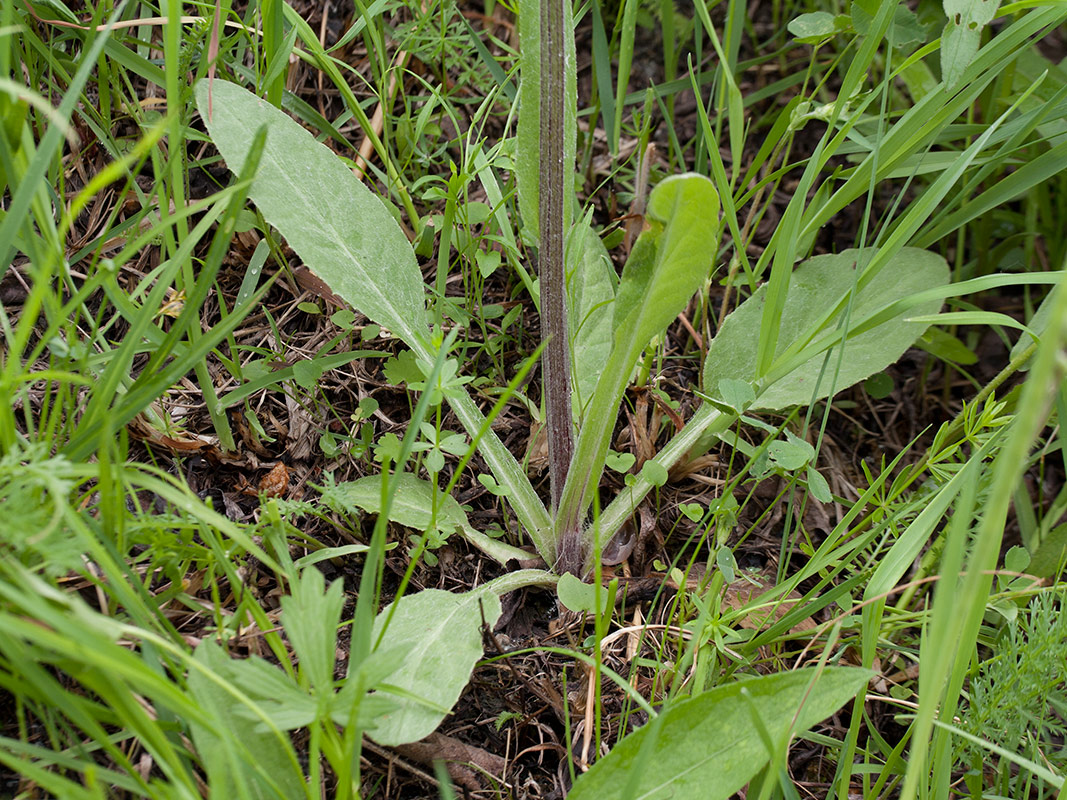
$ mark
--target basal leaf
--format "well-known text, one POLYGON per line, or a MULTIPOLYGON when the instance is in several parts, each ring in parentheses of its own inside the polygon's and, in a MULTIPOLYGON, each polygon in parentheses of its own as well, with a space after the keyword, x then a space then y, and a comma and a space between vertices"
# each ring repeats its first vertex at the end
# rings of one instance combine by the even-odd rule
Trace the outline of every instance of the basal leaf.
POLYGON ((770 737, 777 742, 788 732, 801 733, 834 712, 862 688, 872 675, 871 671, 831 666, 818 675, 814 668, 757 677, 721 686, 671 706, 656 719, 628 736, 575 783, 568 800, 622 800, 665 800, 675 798, 726 799, 756 775, 769 759, 769 753, 752 718, 753 708, 770 737), (748 700, 741 694, 742 687, 748 691, 748 700))
POLYGON ((369 191, 334 153, 284 113, 236 84, 214 81, 213 116, 208 116, 208 83, 202 80, 196 87, 197 104, 211 138, 232 170, 240 170, 257 129, 267 126, 268 135, 257 175, 249 194, 269 223, 276 227, 305 262, 337 295, 375 322, 385 326, 422 355, 429 353, 429 318, 425 309, 425 289, 412 248, 395 220, 381 200, 369 191))
MULTIPOLYGON (((385 634, 385 643, 390 647, 410 648, 402 664, 383 682, 399 691, 389 694, 397 703, 395 709, 375 720, 376 727, 369 733, 380 745, 393 746, 420 740, 434 731, 458 699, 483 651, 481 628, 483 623, 492 627, 502 612, 499 598, 493 591, 475 590, 461 595, 431 588, 399 599, 385 634)), ((393 609, 391 604, 379 614, 375 622, 373 636, 376 642, 393 609)))
MULTIPOLYGON (((214 82, 214 118, 208 119, 206 81, 196 86, 197 103, 214 143, 231 166, 240 169, 255 132, 265 125, 268 133, 259 171, 249 194, 270 223, 276 226, 300 256, 335 292, 372 320, 390 329, 422 359, 432 361, 434 349, 431 341, 422 280, 411 246, 384 204, 360 183, 332 152, 284 114, 236 85, 214 82)), ((521 522, 540 547, 544 548, 544 532, 549 529, 548 515, 521 468, 490 428, 482 436, 478 447, 499 482, 511 492, 511 504, 521 522)), ((482 429, 485 418, 464 391, 447 398, 469 433, 482 429)))
POLYGON ((568 249, 567 268, 567 293, 569 309, 569 329, 571 340, 571 371, 574 394, 574 416, 580 420, 584 409, 591 399, 599 374, 610 352, 612 344, 612 305, 615 295, 614 283, 616 279, 609 255, 600 238, 585 219, 572 228, 568 249))
MULTIPOLYGON (((465 512, 454 498, 439 491, 429 482, 409 473, 403 473, 389 478, 397 489, 389 510, 389 521, 420 531, 438 530, 447 535, 456 531, 471 544, 504 565, 513 560, 527 560, 531 554, 492 538, 472 527, 465 512)), ((329 500, 351 509, 358 508, 369 513, 380 513, 382 478, 381 474, 335 485, 328 489, 329 500)))
MULTIPOLYGON (((860 250, 848 250, 839 254, 818 256, 805 262, 793 273, 780 322, 775 362, 787 351, 834 330, 843 311, 824 323, 819 331, 812 330, 853 287, 857 265, 866 261, 860 250)), ((937 313, 941 301, 922 303, 868 331, 847 339, 833 391, 840 391, 895 362, 926 329, 927 323, 905 321, 910 317, 937 313)), ((705 392, 719 398, 721 380, 740 380, 755 384, 758 337, 765 291, 762 287, 728 317, 710 347, 704 369, 705 392)), ((854 298, 849 325, 854 329, 866 318, 895 301, 947 282, 950 275, 946 261, 936 254, 913 248, 903 248, 854 298)), ((807 360, 760 391, 752 407, 756 409, 779 409, 794 405, 804 405, 831 394, 831 384, 838 365, 838 349, 834 348, 816 394, 813 392, 823 366, 825 350, 813 353, 807 360)))
POLYGON ((704 176, 689 174, 666 178, 651 192, 646 215, 648 229, 639 237, 624 268, 613 309, 613 340, 611 352, 601 371, 579 438, 557 517, 564 527, 577 527, 599 483, 622 395, 638 358, 653 337, 663 332, 704 284, 710 273, 718 227, 719 198, 712 182, 704 176))

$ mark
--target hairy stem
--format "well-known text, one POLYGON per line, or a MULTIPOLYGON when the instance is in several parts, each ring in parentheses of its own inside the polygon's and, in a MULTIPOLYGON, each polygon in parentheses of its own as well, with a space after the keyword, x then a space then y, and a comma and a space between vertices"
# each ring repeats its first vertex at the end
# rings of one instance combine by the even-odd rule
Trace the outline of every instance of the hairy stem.
POLYGON ((568 176, 564 145, 565 89, 565 0, 551 0, 543 7, 540 22, 540 99, 539 158, 543 178, 539 199, 539 236, 541 327, 542 338, 546 343, 543 358, 543 382, 545 396, 552 508, 557 509, 572 458, 573 444, 564 253, 567 223, 565 195, 568 176))

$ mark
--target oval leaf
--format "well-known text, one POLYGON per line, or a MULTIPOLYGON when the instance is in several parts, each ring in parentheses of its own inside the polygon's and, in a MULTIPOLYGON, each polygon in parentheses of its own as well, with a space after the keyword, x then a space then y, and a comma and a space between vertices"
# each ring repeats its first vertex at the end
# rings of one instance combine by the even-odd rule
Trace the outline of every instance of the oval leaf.
POLYGON ((380 199, 369 191, 334 153, 284 113, 236 84, 214 81, 213 115, 209 118, 207 80, 201 80, 196 87, 197 105, 213 142, 234 173, 241 169, 257 130, 265 125, 268 130, 265 148, 249 195, 270 224, 274 225, 311 270, 323 280, 332 291, 373 321, 387 328, 423 355, 428 352, 429 320, 425 310, 425 289, 413 251, 401 228, 380 199))
MULTIPOLYGON (((389 623, 385 641, 389 647, 410 648, 406 657, 384 682, 400 691, 390 695, 397 702, 393 710, 377 718, 369 735, 382 746, 393 746, 418 741, 433 732, 456 702, 470 678, 474 665, 484 655, 481 630, 482 623, 493 626, 502 612, 499 597, 492 591, 476 590, 461 595, 431 588, 400 599, 389 623)), ((393 608, 392 604, 382 611, 375 620, 373 639, 377 640, 393 608)))
MULTIPOLYGON (((792 275, 780 322, 776 358, 802 337, 808 337, 831 305, 847 295, 854 283, 856 264, 865 262, 861 251, 854 249, 837 254, 817 256, 803 263, 792 275)), ((756 383, 757 349, 765 290, 763 286, 728 317, 711 345, 705 363, 704 379, 705 391, 716 398, 721 396, 720 382, 727 379, 756 383)), ((926 322, 905 322, 907 318, 938 312, 940 300, 920 304, 868 331, 847 340, 834 391, 844 389, 895 362, 927 328, 926 322)), ((850 321, 853 326, 897 300, 948 282, 949 268, 943 257, 917 248, 904 248, 854 298, 850 321)), ((814 390, 826 354, 821 352, 763 390, 751 408, 776 410, 795 405, 805 405, 829 395, 839 349, 834 348, 816 394, 814 390)), ((822 331, 834 330, 840 315, 827 321, 822 331)))
MULTIPOLYGON (((504 565, 513 560, 527 560, 532 554, 488 536, 472 527, 465 512, 452 496, 446 495, 429 482, 409 473, 402 473, 389 478, 396 490, 389 510, 389 521, 424 532, 436 529, 446 535, 456 531, 471 544, 504 565)), ((379 514, 381 510, 382 478, 380 474, 332 486, 324 492, 324 498, 349 510, 358 508, 369 513, 379 514)))
POLYGON ((611 800, 625 796, 637 800, 665 800, 669 798, 725 799, 742 787, 767 763, 770 757, 752 717, 756 712, 773 741, 780 741, 787 732, 801 733, 825 718, 854 696, 874 674, 867 670, 831 666, 816 677, 815 668, 758 677, 722 686, 675 704, 651 722, 627 737, 576 782, 568 800, 611 800), (742 687, 748 690, 749 698, 742 697, 742 687))
POLYGON ((675 317, 684 310, 689 300, 708 278, 718 226, 719 197, 710 179, 694 174, 667 177, 657 185, 650 195, 646 217, 649 227, 638 240, 623 270, 614 311, 615 347, 637 357, 652 338, 662 332, 675 317))

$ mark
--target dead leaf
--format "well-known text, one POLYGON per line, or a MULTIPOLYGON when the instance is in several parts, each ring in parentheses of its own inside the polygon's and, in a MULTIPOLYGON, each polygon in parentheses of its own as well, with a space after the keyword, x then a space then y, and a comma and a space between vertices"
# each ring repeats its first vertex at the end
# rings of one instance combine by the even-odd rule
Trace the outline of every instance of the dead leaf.
POLYGON ((301 289, 325 300, 332 305, 338 308, 346 308, 344 302, 335 294, 331 290, 328 285, 305 265, 300 265, 293 273, 297 283, 301 289))
POLYGON ((277 498, 284 497, 288 490, 289 486, 289 473, 288 469, 284 463, 279 462, 259 481, 259 493, 267 497, 277 498))
MULTIPOLYGON (((794 590, 782 597, 763 603, 757 602, 761 596, 770 591, 774 585, 771 576, 757 572, 737 579, 727 586, 723 602, 730 608, 735 610, 744 609, 753 603, 753 609, 739 620, 740 627, 756 630, 766 627, 781 619, 803 598, 794 590)), ((703 566, 698 564, 690 571, 684 587, 689 590, 697 590, 701 584, 704 571, 703 566)), ((792 633, 807 631, 815 628, 815 623, 809 616, 790 629, 792 633)), ((670 576, 666 576, 667 584, 676 589, 681 588, 670 576)))
POLYGON ((395 751, 403 757, 429 767, 437 760, 443 760, 450 776, 457 784, 470 791, 483 791, 486 787, 479 778, 479 772, 496 777, 502 780, 506 766, 506 760, 502 757, 472 745, 468 745, 455 738, 438 733, 434 733, 421 741, 396 747, 395 751), (471 769, 471 764, 478 769, 471 769))

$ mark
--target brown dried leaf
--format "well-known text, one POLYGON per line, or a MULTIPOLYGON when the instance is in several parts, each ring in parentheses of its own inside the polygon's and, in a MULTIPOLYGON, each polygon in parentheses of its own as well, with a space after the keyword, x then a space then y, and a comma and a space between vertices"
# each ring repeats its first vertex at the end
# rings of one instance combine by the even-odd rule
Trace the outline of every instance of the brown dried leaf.
MULTIPOLYGON (((735 610, 741 609, 756 601, 773 588, 773 579, 768 575, 760 573, 739 578, 728 585, 723 600, 728 607, 735 610)), ((761 603, 754 607, 749 614, 740 620, 741 627, 756 630, 766 627, 781 619, 801 600, 802 596, 794 590, 782 597, 765 605, 761 603)), ((701 583, 703 571, 698 564, 688 575, 685 588, 692 590, 698 589, 701 583)), ((807 618, 790 629, 794 633, 810 630, 815 627, 815 623, 811 618, 807 618)), ((681 588, 669 575, 666 583, 676 589, 681 588)))
POLYGON ((294 276, 298 285, 301 289, 325 300, 330 304, 338 308, 346 308, 345 304, 329 287, 323 280, 316 275, 305 265, 300 265, 294 272, 294 276))
POLYGON ((289 471, 284 463, 279 462, 259 481, 259 493, 268 497, 276 498, 282 497, 287 493, 289 486, 289 471))
POLYGON ((470 791, 481 791, 485 789, 479 777, 479 772, 502 779, 507 763, 504 758, 472 745, 468 745, 455 738, 438 733, 434 733, 421 741, 396 747, 395 750, 403 757, 427 766, 432 766, 435 760, 444 760, 450 777, 460 786, 470 791), (471 768, 468 764, 473 765, 477 770, 471 768))

